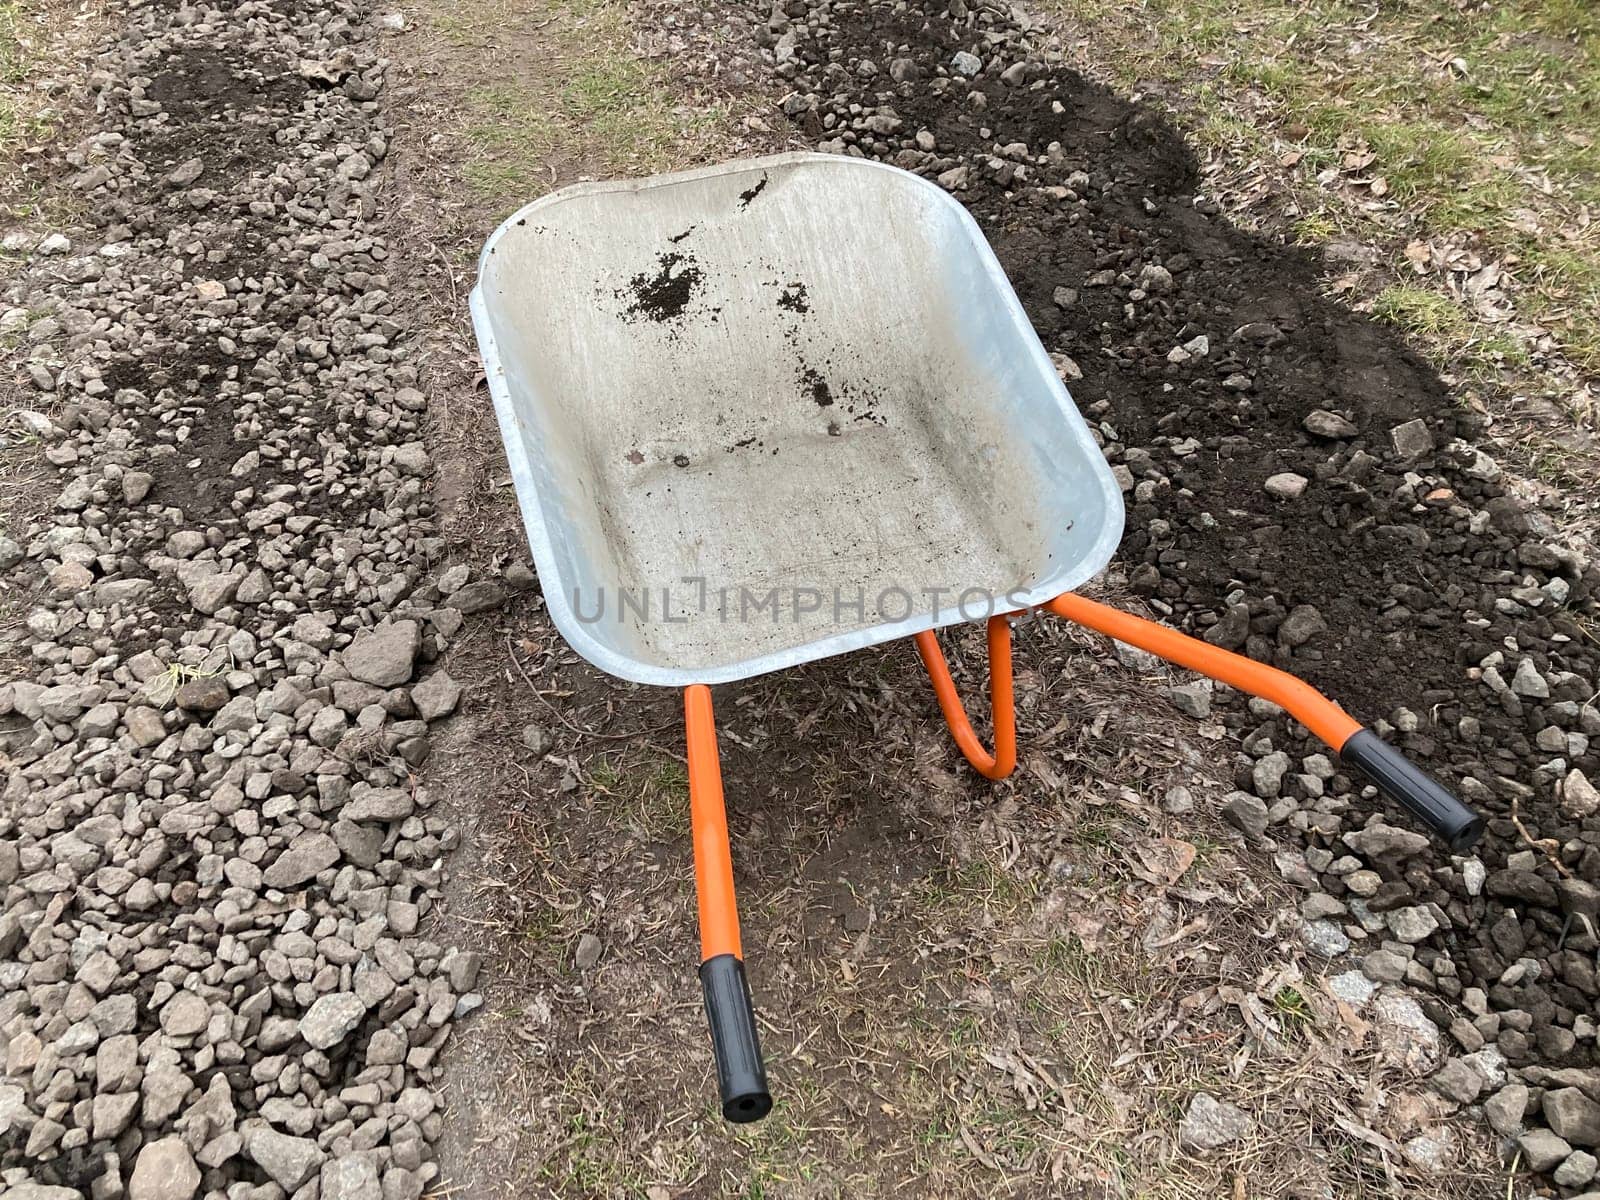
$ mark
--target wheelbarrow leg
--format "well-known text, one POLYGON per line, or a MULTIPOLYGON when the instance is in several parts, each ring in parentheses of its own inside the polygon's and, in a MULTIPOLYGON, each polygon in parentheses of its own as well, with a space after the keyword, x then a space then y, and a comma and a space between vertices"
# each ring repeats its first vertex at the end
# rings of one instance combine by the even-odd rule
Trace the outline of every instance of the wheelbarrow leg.
POLYGON ((973 768, 989 780, 1000 780, 1010 776, 1016 765, 1016 742, 1010 622, 1007 616, 993 616, 987 623, 987 640, 990 659, 990 693, 995 749, 992 755, 983 748, 966 715, 935 633, 931 630, 915 634, 916 647, 932 682, 941 711, 959 748, 973 768))
POLYGON ((772 1108, 743 961, 711 693, 705 685, 692 685, 685 690, 685 714, 692 829, 701 948, 700 977, 713 1046, 723 1115, 729 1122, 746 1123, 762 1119, 772 1108))
POLYGON ((1443 786, 1305 682, 1285 672, 1214 646, 1150 621, 1067 592, 1041 606, 1058 615, 1234 687, 1278 704, 1455 850, 1465 850, 1475 843, 1483 828, 1483 820, 1443 786))

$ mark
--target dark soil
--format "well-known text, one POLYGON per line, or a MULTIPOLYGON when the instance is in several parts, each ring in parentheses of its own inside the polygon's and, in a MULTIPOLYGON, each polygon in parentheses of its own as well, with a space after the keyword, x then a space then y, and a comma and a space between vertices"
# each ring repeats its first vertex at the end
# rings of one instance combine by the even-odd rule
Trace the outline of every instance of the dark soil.
POLYGON ((747 208, 761 193, 766 187, 769 181, 764 173, 760 180, 744 191, 740 193, 739 206, 741 210, 747 208))
POLYGON ((632 277, 624 294, 632 298, 627 311, 655 322, 668 322, 681 318, 703 279, 703 272, 691 255, 674 251, 660 255, 655 273, 642 272, 632 277))
MULTIPOLYGON (((945 182, 979 219, 1048 350, 1070 355, 1084 373, 1074 397, 1133 480, 1120 562, 1157 617, 1311 680, 1453 785, 1490 818, 1479 856, 1488 870, 1487 894, 1471 894, 1460 866, 1442 848, 1418 858, 1371 862, 1385 881, 1369 911, 1433 903, 1445 927, 1419 949, 1414 981, 1453 1002, 1470 986, 1487 991, 1491 1012, 1526 1015, 1476 1022, 1513 1065, 1597 1065, 1594 1040, 1568 1032, 1595 1009, 1594 935, 1579 925, 1557 947, 1566 912, 1592 902, 1600 875, 1600 818, 1563 816, 1554 784, 1572 768, 1600 776, 1600 715, 1588 706, 1600 685, 1600 646, 1586 627, 1600 573, 1563 551, 1552 523, 1471 467, 1479 421, 1454 402, 1435 372, 1393 331, 1322 298, 1320 257, 1234 228, 1204 195, 1193 156, 1165 117, 1012 47, 990 48, 1007 19, 937 2, 907 7, 791 4, 784 9, 800 33, 794 61, 777 68, 795 90, 784 110, 827 149, 882 159, 945 182), (1525 657, 1540 672, 1548 697, 1486 687, 1478 668, 1495 651, 1506 682, 1525 657), (1305 430, 1313 411, 1330 410, 1355 424, 1354 436, 1323 439, 1305 430), (1267 478, 1287 471, 1310 481, 1298 499, 1279 501, 1263 489, 1267 478), (1530 850, 1510 818, 1513 802, 1532 836, 1552 839, 1561 867, 1530 850), (1394 430, 1416 419, 1427 428, 1419 450, 1403 457, 1394 430), (949 67, 959 50, 982 56, 984 69, 969 81, 949 67), (1523 955, 1542 964, 1513 986, 1498 980, 1523 955), (1201 334, 1209 352, 1168 357, 1201 334), (935 135, 933 151, 917 146, 919 130, 935 135), (806 22, 822 6, 829 23, 806 22), (999 76, 1023 62, 1021 79, 999 76)), ((1284 783, 1291 810, 1274 832, 1336 857, 1349 853, 1339 836, 1360 827, 1379 803, 1341 773, 1322 794, 1294 774, 1284 783)), ((1280 748, 1296 759, 1321 749, 1281 717, 1260 721, 1234 696, 1223 714, 1257 754, 1280 748)), ((1442 1002, 1432 1014, 1446 1022, 1459 1011, 1442 1002)), ((1327 891, 1345 893, 1340 877, 1324 875, 1327 891)))
POLYGON ((814 401, 819 407, 831 407, 834 403, 834 398, 831 390, 826 380, 812 368, 804 367, 801 373, 803 387, 807 390, 814 401))
POLYGON ((144 68, 152 78, 145 96, 161 104, 167 116, 138 137, 142 157, 155 170, 166 171, 191 158, 199 157, 206 167, 200 181, 216 189, 264 160, 272 163, 278 159, 273 136, 282 118, 272 115, 294 113, 308 88, 284 60, 252 61, 247 56, 223 50, 203 51, 187 50, 167 55, 144 68))

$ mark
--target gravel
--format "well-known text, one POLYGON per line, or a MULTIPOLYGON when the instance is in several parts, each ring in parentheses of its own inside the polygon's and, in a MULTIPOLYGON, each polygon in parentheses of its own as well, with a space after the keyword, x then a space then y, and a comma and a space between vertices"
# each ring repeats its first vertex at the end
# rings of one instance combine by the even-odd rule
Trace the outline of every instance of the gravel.
POLYGON ((195 1197, 416 1200, 438 1177, 429 1149, 442 1130, 437 1054, 456 1016, 479 1006, 475 963, 429 937, 456 831, 434 812, 420 771, 435 731, 464 701, 441 661, 466 613, 499 606, 510 593, 497 579, 459 580, 456 607, 442 605, 443 544, 434 525, 417 356, 382 230, 385 60, 354 10, 298 2, 233 8, 150 5, 132 7, 86 68, 82 139, 64 153, 81 201, 82 226, 40 235, 5 285, 0 314, 34 313, 25 374, 42 393, 27 421, 51 473, 45 516, 0 537, 7 594, 27 598, 21 670, 0 683, 0 958, 0 1009, 7 1073, 0 1087, 0 1174, 8 1200, 191 1200, 195 1197))

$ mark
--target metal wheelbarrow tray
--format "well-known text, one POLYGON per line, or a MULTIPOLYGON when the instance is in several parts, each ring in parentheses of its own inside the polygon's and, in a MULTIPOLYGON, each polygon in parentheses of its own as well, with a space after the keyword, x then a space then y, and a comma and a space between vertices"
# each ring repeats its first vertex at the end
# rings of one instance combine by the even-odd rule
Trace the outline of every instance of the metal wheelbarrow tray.
POLYGON ((683 687, 704 987, 725 1117, 754 1121, 771 1107, 742 960, 709 684, 733 680, 912 635, 962 753, 987 778, 1005 778, 1016 764, 1009 615, 1048 610, 1281 705, 1456 849, 1475 841, 1482 822, 1438 784, 1295 677, 1070 593, 1105 567, 1123 531, 1122 494, 978 227, 963 207, 931 182, 881 163, 819 154, 789 154, 639 180, 576 185, 533 202, 508 219, 486 243, 470 308, 545 602, 564 638, 606 672, 638 682, 683 687), (945 624, 987 618, 995 749, 986 750, 965 717, 933 632, 945 624))

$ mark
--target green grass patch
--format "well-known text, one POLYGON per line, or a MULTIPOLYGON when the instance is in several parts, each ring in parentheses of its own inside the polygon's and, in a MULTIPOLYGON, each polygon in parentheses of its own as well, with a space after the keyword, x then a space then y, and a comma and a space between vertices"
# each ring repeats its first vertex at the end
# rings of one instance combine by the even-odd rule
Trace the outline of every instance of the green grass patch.
MULTIPOLYGON (((1600 204, 1600 6, 1588 0, 1511 0, 1491 6, 1409 2, 1378 6, 1323 0, 1312 7, 1293 0, 1098 0, 1088 4, 1056 0, 1056 10, 1094 49, 1096 70, 1126 87, 1154 79, 1185 96, 1199 142, 1244 160, 1278 160, 1288 145, 1300 152, 1293 186, 1302 211, 1293 236, 1312 244, 1338 231, 1375 242, 1393 238, 1388 216, 1369 226, 1375 214, 1403 210, 1420 236, 1470 232, 1486 261, 1517 252, 1524 261, 1512 271, 1518 315, 1550 329, 1566 355, 1580 368, 1600 372, 1600 238, 1568 241, 1581 213, 1600 204), (1384 179, 1378 193, 1330 189, 1316 175, 1331 166, 1347 181, 1384 179), (1372 162, 1348 169, 1345 157, 1371 150, 1372 162), (1545 232, 1529 237, 1529 217, 1545 232)), ((1387 317, 1409 330, 1457 335, 1452 347, 1496 370, 1527 356, 1509 352, 1509 337, 1470 336, 1455 315, 1414 295, 1421 285, 1411 282, 1382 302, 1387 317)))
POLYGON ((688 779, 686 767, 676 760, 662 756, 619 755, 596 760, 586 767, 585 776, 596 806, 611 820, 629 826, 649 841, 666 841, 687 836, 690 828, 688 779))
POLYGON ((1374 299, 1373 316, 1412 334, 1449 343, 1462 343, 1469 335, 1471 323, 1467 313, 1450 297, 1434 290, 1413 284, 1403 283, 1388 286, 1374 299))
POLYGON ((477 195, 498 205, 513 206, 537 197, 561 181, 562 169, 580 163, 586 172, 619 175, 658 172, 692 157, 726 116, 721 107, 684 105, 664 66, 637 58, 631 49, 626 12, 618 0, 561 0, 501 14, 475 6, 441 12, 433 20, 446 41, 461 47, 478 46, 495 19, 536 28, 537 47, 525 52, 536 61, 467 90, 464 140, 470 151, 462 176, 477 195))
POLYGON ((48 131, 49 123, 36 115, 26 101, 27 84, 29 80, 32 39, 27 28, 27 19, 32 7, 16 0, 0 0, 0 159, 8 157, 26 144, 36 141, 48 131))
POLYGON ((1314 1024, 1315 1016, 1305 996, 1296 988, 1290 985, 1283 985, 1272 997, 1272 1008, 1286 1034, 1301 1035, 1314 1024))

